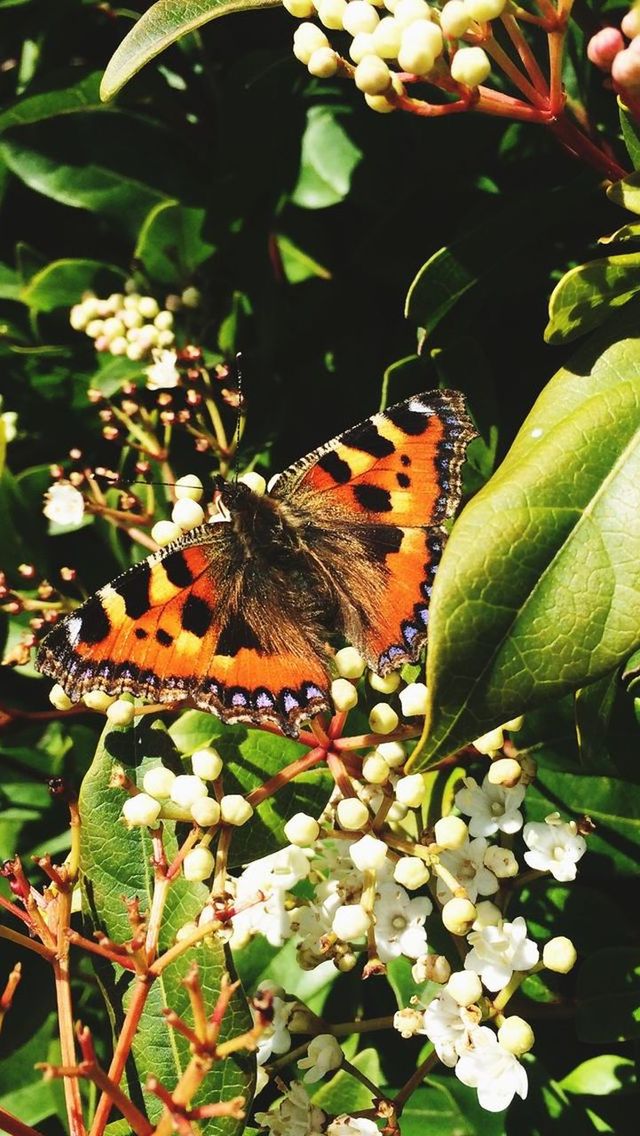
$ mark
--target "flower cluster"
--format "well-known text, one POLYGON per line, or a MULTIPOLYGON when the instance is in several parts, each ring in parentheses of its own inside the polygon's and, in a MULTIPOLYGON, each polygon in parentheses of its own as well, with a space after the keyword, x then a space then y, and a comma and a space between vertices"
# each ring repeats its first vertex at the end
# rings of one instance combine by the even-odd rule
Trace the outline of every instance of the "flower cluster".
POLYGON ((82 331, 93 340, 97 351, 110 353, 115 356, 125 356, 133 361, 139 361, 149 357, 154 349, 170 347, 175 341, 173 312, 167 308, 161 309, 155 297, 132 291, 127 294, 115 293, 102 300, 93 294, 86 294, 79 303, 73 306, 70 313, 70 323, 75 330, 82 331))
POLYGON ((625 15, 619 28, 611 26, 604 27, 591 38, 587 47, 587 55, 591 62, 606 74, 610 74, 614 88, 633 112, 638 115, 640 95, 640 5, 636 2, 625 15))

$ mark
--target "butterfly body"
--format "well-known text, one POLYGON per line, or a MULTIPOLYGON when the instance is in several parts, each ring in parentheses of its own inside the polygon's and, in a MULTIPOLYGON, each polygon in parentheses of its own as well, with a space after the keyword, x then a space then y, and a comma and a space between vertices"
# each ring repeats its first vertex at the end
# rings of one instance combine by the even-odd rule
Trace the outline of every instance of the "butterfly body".
POLYGON ((116 694, 126 690, 156 702, 181 700, 218 714, 224 721, 274 725, 295 737, 301 721, 330 708, 329 645, 336 633, 357 646, 371 668, 383 675, 418 657, 426 638, 431 585, 447 534, 442 523, 453 512, 460 498, 460 469, 466 445, 474 433, 457 392, 432 392, 406 401, 344 433, 288 469, 271 483, 271 492, 259 496, 243 483, 216 481, 221 519, 194 529, 114 580, 53 629, 42 644, 38 667, 58 680, 73 699, 95 688, 116 694))

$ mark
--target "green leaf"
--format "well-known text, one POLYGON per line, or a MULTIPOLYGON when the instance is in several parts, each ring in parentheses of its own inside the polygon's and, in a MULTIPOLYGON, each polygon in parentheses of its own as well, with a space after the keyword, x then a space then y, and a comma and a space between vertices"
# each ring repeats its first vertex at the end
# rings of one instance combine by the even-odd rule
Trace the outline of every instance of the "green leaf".
POLYGON ((605 950, 588 957, 578 973, 576 1028, 581 1040, 591 1043, 609 1043, 640 1038, 640 950, 624 947, 605 950))
POLYGON ((53 1084, 43 1079, 42 1071, 34 1068, 36 1063, 47 1059, 48 1051, 56 1035, 56 1017, 52 1014, 43 1023, 34 1035, 23 1045, 9 1054, 4 1053, 0 1065, 0 1108, 19 1118, 23 1124, 33 1126, 54 1115, 57 1109, 53 1084))
POLYGON ((615 242, 634 241, 640 241, 640 222, 636 223, 631 223, 627 224, 610 234, 599 238, 598 243, 602 245, 607 245, 615 242))
POLYGON ((627 688, 629 694, 633 695, 637 694, 640 689, 640 649, 632 654, 628 660, 626 660, 621 677, 627 688))
POLYGON ((596 682, 576 692, 575 703, 576 728, 581 764, 585 771, 602 773, 607 772, 616 773, 615 765, 610 756, 607 746, 607 736, 618 689, 618 670, 616 669, 596 682))
POLYGON ((344 109, 324 106, 313 106, 308 110, 306 127, 303 136, 300 169, 297 182, 291 196, 291 201, 303 209, 321 209, 340 203, 349 193, 354 172, 362 157, 362 152, 349 136, 341 122, 345 116, 344 109))
POLYGON ((501 467, 463 512, 454 526, 437 575, 430 611, 430 643, 427 664, 429 738, 420 763, 441 757, 515 716, 598 679, 627 658, 640 640, 640 593, 636 567, 640 558, 640 346, 636 319, 626 314, 615 326, 588 343, 547 385, 522 427, 501 467))
POLYGON ((151 280, 174 286, 178 283, 188 282, 197 269, 215 253, 215 246, 204 239, 203 230, 206 220, 205 210, 183 206, 176 201, 160 201, 150 212, 140 232, 133 258, 141 261, 151 280))
MULTIPOLYGON (((228 727, 212 715, 193 710, 186 712, 168 731, 182 753, 191 753, 200 746, 214 744, 224 761, 224 793, 249 793, 308 751, 306 747, 295 741, 259 730, 237 725, 228 727)), ((321 812, 329 795, 332 782, 325 768, 318 768, 298 776, 260 804, 251 820, 236 832, 231 848, 230 864, 242 864, 275 851, 287 843, 284 833, 284 825, 291 816, 300 811, 316 816, 321 812)))
POLYGON ((62 259, 53 262, 35 274, 20 291, 20 300, 36 311, 51 311, 61 307, 69 307, 79 302, 84 291, 93 290, 99 295, 108 294, 121 286, 125 278, 125 273, 118 267, 87 259, 62 259))
POLYGON ((623 1092, 637 1092, 638 1081, 635 1063, 630 1059, 612 1054, 605 1054, 583 1062, 563 1078, 559 1085, 566 1093, 601 1096, 623 1092))
POLYGON ((196 30, 213 19, 231 13, 280 6, 281 0, 158 0, 140 18, 119 46, 107 66, 100 89, 102 100, 109 100, 145 65, 181 37, 196 30))
MULTIPOLYGON (((85 901, 92 928, 101 928, 116 942, 126 941, 131 935, 124 899, 138 897, 143 913, 149 911, 155 884, 151 865, 152 847, 147 828, 124 829, 120 815, 124 797, 122 791, 108 787, 114 766, 120 766, 132 780, 142 779, 146 768, 162 759, 168 764, 179 765, 175 749, 160 722, 125 730, 107 727, 102 736, 92 764, 82 784, 79 803, 81 820, 81 871, 85 901)), ((168 1006, 190 1022, 189 998, 181 981, 192 961, 196 960, 206 1003, 213 1009, 223 973, 230 969, 228 956, 219 940, 211 940, 187 952, 167 968, 151 988, 133 1046, 138 1090, 152 1071, 168 1088, 174 1088, 189 1059, 189 1046, 175 1030, 170 1036, 161 1012, 168 1006)), ((180 875, 169 888, 160 931, 160 947, 163 951, 174 943, 177 931, 186 922, 199 916, 209 893, 204 884, 190 884, 180 875)), ((253 1075, 253 1060, 243 1054, 215 1066, 194 1100, 197 1104, 241 1094, 250 1099, 253 1075)), ((120 976, 116 983, 112 967, 100 967, 101 982, 114 1028, 118 1030, 135 986, 129 976, 120 976)), ((250 1028, 251 1020, 244 998, 236 993, 223 1023, 223 1037, 228 1038, 250 1028)), ((208 1121, 203 1130, 214 1136, 232 1136, 241 1130, 237 1121, 208 1121)), ((165 822, 165 850, 169 859, 178 851, 173 825, 165 822)), ((145 1098, 150 1117, 157 1119, 160 1109, 158 1101, 149 1095, 145 1098)))
POLYGON ((568 342, 600 325, 610 316, 611 311, 627 303, 640 289, 640 252, 598 259, 584 265, 577 266, 565 274, 553 291, 549 303, 549 321, 544 334, 546 342, 553 344, 568 342))
POLYGON ((636 214, 640 214, 640 173, 634 173, 609 186, 607 190, 607 195, 610 200, 636 214))
MULTIPOLYGON (((318 1088, 312 1096, 313 1103, 332 1115, 349 1114, 372 1108, 372 1093, 347 1070, 340 1069, 329 1081, 318 1088)), ((377 1050, 366 1047, 355 1055, 352 1064, 375 1084, 379 1084, 382 1079, 379 1056, 377 1050)))
POLYGON ((20 279, 19 274, 8 266, 0 263, 0 299, 18 300, 20 291, 20 279))
POLYGON ((99 98, 100 73, 96 72, 66 86, 61 85, 65 77, 72 80, 77 76, 73 73, 67 76, 60 76, 56 85, 37 94, 24 96, 0 112, 0 133, 13 127, 28 125, 62 115, 92 110, 106 111, 99 98))
POLYGON ((631 161, 635 169, 640 168, 640 137, 637 121, 624 105, 620 97, 618 97, 618 103, 620 122, 624 141, 631 161))
POLYGON ((311 279, 318 279, 330 280, 332 275, 329 270, 301 249, 290 239, 282 234, 277 234, 275 239, 286 279, 291 284, 296 284, 311 279))

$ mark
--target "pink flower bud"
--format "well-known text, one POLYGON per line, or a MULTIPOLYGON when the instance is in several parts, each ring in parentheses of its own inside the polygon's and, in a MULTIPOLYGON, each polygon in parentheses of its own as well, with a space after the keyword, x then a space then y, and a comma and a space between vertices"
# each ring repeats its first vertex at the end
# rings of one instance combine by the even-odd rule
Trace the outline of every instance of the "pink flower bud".
POLYGON ((635 4, 624 17, 621 23, 622 32, 630 39, 632 39, 640 34, 640 10, 635 4))
POLYGON ((613 61, 611 72, 614 83, 623 92, 627 91, 633 96, 640 94, 640 50, 629 47, 616 55, 613 61))
POLYGON ((587 55, 589 60, 600 69, 606 72, 611 71, 613 61, 617 54, 624 50, 624 40, 620 31, 613 27, 605 27, 593 36, 587 46, 587 55))

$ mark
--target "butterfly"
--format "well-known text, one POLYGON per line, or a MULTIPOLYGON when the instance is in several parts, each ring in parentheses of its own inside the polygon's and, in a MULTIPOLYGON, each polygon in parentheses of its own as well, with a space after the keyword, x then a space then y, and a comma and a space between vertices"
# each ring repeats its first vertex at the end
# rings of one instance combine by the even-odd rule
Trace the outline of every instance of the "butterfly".
POLYGON ((242 482, 216 479, 220 517, 191 530, 119 576, 54 626, 41 645, 36 666, 59 682, 73 701, 94 689, 117 695, 125 691, 154 702, 181 701, 214 713, 226 722, 276 726, 287 736, 298 736, 301 722, 331 709, 330 640, 337 634, 357 647, 371 669, 382 676, 417 659, 426 640, 430 594, 447 535, 444 523, 455 512, 461 496, 461 468, 468 442, 476 435, 458 391, 434 391, 412 397, 342 433, 274 477, 262 496, 242 482))

